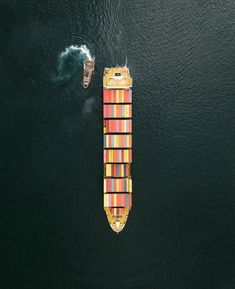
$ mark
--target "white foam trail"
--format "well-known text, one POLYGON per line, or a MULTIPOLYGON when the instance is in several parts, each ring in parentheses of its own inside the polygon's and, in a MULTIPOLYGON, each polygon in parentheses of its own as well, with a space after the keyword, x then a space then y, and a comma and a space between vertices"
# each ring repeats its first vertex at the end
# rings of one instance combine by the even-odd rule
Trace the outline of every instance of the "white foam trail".
POLYGON ((127 67, 127 58, 126 56, 125 67, 127 67))
POLYGON ((90 53, 90 50, 85 46, 87 45, 82 45, 79 47, 78 48, 81 52, 82 54, 87 56, 88 60, 92 60, 93 59, 90 53))
POLYGON ((83 106, 82 113, 83 114, 89 114, 93 112, 93 108, 95 101, 93 98, 90 98, 86 100, 83 106))
POLYGON ((78 45, 72 45, 68 47, 63 51, 59 55, 57 68, 57 72, 52 76, 52 80, 58 82, 56 81, 61 81, 70 79, 81 67, 80 63, 84 62, 83 63, 88 60, 92 60, 96 59, 92 56, 90 51, 86 45, 76 46, 78 45))
POLYGON ((91 55, 90 51, 87 47, 86 45, 76 46, 78 45, 72 45, 68 47, 67 47, 64 52, 63 51, 60 55, 60 58, 64 58, 65 57, 72 52, 76 52, 75 51, 79 52, 84 56, 85 56, 86 59, 84 60, 90 60, 94 59, 91 55))

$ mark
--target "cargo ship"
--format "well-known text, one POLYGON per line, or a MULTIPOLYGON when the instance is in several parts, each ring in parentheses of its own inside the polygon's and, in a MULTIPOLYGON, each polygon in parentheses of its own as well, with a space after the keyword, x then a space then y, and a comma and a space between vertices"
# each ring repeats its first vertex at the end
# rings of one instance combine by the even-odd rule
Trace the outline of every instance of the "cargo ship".
POLYGON ((84 62, 83 80, 82 84, 83 88, 87 89, 89 86, 92 78, 93 70, 94 72, 95 61, 93 60, 88 60, 84 62))
POLYGON ((106 213, 108 221, 112 229, 118 234, 124 227, 132 206, 132 181, 131 174, 132 152, 132 78, 131 78, 128 67, 116 67, 114 68, 105 68, 103 79, 103 150, 104 154, 103 158, 104 168, 104 209, 106 213))

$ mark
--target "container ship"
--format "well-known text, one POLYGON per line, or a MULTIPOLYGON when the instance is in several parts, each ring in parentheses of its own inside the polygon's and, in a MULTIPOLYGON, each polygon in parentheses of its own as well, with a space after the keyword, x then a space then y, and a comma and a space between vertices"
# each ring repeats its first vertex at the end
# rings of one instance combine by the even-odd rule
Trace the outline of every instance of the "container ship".
POLYGON ((104 155, 103 159, 104 167, 104 207, 110 226, 117 234, 124 228, 130 211, 132 206, 132 181, 131 174, 132 152, 132 78, 131 78, 128 67, 117 67, 113 68, 105 68, 103 79, 103 149, 104 155))

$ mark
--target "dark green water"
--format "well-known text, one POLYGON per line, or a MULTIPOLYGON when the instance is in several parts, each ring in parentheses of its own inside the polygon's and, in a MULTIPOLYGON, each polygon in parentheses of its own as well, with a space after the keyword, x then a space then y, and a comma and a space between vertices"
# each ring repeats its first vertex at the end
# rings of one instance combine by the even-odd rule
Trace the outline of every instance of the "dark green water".
POLYGON ((0 170, 1 213, 0 224, 0 289, 210 289, 235 289, 235 234, 234 157, 235 35, 235 5, 233 1, 184 1, 176 0, 78 1, 0 0, 0 170), (133 206, 126 228, 118 236, 111 231, 103 211, 102 184, 102 76, 104 66, 124 65, 126 58, 134 81, 133 94, 133 206), (68 46, 86 44, 96 57, 96 68, 90 89, 84 91, 81 86, 82 65, 74 69, 67 80, 53 81, 53 75, 56 71, 58 56, 68 46))

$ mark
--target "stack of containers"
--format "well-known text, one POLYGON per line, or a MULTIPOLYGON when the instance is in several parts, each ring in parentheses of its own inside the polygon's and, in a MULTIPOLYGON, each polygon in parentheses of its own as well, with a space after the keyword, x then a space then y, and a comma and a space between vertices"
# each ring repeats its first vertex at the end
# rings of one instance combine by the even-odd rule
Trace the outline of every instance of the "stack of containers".
POLYGON ((103 114, 104 122, 103 126, 104 130, 103 140, 104 148, 104 208, 109 208, 111 215, 116 218, 122 217, 126 212, 130 210, 132 206, 132 183, 130 167, 132 160, 132 92, 131 88, 110 88, 112 89, 104 88, 103 93, 103 114))

